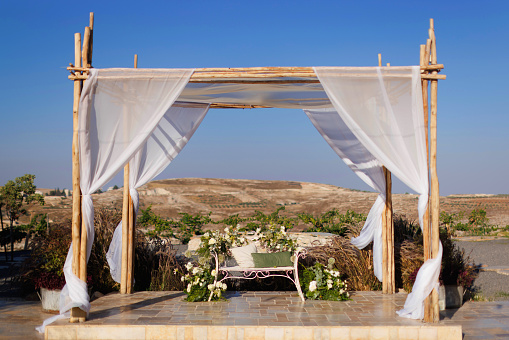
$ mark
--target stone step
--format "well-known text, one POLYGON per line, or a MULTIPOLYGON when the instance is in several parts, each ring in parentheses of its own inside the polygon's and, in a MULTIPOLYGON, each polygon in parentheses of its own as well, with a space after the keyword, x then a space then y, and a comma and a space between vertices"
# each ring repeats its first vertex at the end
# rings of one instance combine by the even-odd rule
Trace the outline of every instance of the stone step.
POLYGON ((378 339, 437 339, 458 340, 462 339, 462 326, 450 325, 396 326, 373 326, 369 327, 361 326, 295 326, 291 327, 263 326, 196 326, 188 325, 184 326, 168 325, 91 325, 69 324, 68 325, 46 326, 45 339, 51 340, 72 339, 139 339, 154 340, 158 339, 179 340, 201 340, 209 339, 220 340, 224 339, 247 340, 265 340, 274 339, 281 340, 300 339, 304 340, 317 339, 329 340, 378 339))

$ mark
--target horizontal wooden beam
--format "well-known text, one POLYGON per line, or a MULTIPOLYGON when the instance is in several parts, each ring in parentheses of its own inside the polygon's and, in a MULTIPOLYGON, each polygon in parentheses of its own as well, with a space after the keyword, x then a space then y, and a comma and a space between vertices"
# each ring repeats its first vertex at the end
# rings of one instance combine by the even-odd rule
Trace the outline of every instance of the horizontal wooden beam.
MULTIPOLYGON (((230 83, 253 84, 257 84, 274 83, 278 84, 295 83, 320 83, 315 74, 311 75, 306 75, 302 73, 297 75, 293 74, 285 74, 245 75, 235 74, 231 74, 225 74, 218 76, 213 76, 209 74, 198 74, 191 76, 190 83, 230 83), (297 77, 301 79, 289 79, 287 78, 297 77), (286 78, 284 79, 277 79, 279 78, 286 78)), ((420 79, 429 80, 446 80, 446 75, 442 74, 422 74, 420 79)), ((67 79, 76 80, 84 80, 88 79, 88 75, 84 74, 80 75, 69 75, 67 79)), ((351 76, 364 77, 371 77, 370 75, 366 76, 366 75, 359 74, 351 76)), ((405 78, 401 76, 393 76, 387 75, 384 77, 392 77, 405 78)))
MULTIPOLYGON (((319 83, 317 77, 312 67, 252 67, 250 68, 196 68, 189 82, 193 83, 255 83, 319 83)), ((69 66, 68 70, 75 73, 69 76, 69 79, 76 80, 84 80, 88 78, 88 68, 69 66)), ((445 67, 441 64, 436 65, 429 65, 420 67, 423 72, 438 71, 445 67)), ((430 74, 422 74, 421 78, 430 80, 441 79, 445 79, 446 75, 430 74)), ((351 74, 351 76, 364 77, 371 77, 374 75, 360 73, 356 74, 351 74)), ((351 67, 346 67, 345 70, 350 70, 354 71, 359 68, 351 67)), ((392 77, 390 74, 385 77, 392 77)), ((396 67, 392 66, 393 71, 396 67)))
POLYGON ((223 108, 228 109, 226 108, 239 109, 245 109, 264 108, 273 108, 270 106, 252 105, 238 104, 218 103, 213 103, 208 107, 213 108, 223 108))

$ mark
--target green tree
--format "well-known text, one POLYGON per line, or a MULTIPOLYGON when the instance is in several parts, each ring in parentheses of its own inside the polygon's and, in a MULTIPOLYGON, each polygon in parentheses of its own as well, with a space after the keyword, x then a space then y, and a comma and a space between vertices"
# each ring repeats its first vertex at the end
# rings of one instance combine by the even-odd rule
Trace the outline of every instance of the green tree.
POLYGON ((35 175, 25 174, 26 175, 16 178, 14 181, 10 180, 0 189, 0 195, 2 195, 7 217, 8 217, 10 224, 11 262, 13 259, 13 244, 14 246, 13 230, 14 222, 22 216, 27 214, 26 206, 33 202, 36 202, 44 206, 44 199, 42 195, 35 193, 36 187, 34 184, 35 175))

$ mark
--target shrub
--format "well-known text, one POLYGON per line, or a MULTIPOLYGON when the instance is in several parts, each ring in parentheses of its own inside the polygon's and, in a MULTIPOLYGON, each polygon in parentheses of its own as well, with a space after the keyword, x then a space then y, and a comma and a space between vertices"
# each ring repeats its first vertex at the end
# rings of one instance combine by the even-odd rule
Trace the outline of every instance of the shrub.
POLYGON ((186 283, 187 285, 184 291, 187 295, 186 300, 190 302, 208 301, 209 297, 214 301, 224 299, 223 294, 227 287, 225 283, 221 283, 217 282, 217 274, 215 269, 211 270, 209 262, 197 265, 189 261, 186 266, 188 273, 182 276, 182 281, 186 283))
POLYGON ((307 224, 311 224, 311 227, 305 230, 307 232, 325 232, 335 234, 341 236, 345 236, 349 225, 357 225, 364 222, 367 217, 363 214, 358 214, 351 210, 347 210, 346 214, 340 214, 337 209, 333 209, 317 217, 315 217, 310 214, 304 213, 298 214, 298 218, 307 224))
POLYGON ((335 261, 334 268, 344 275, 350 289, 359 291, 380 290, 381 284, 373 273, 372 260, 372 254, 371 245, 361 250, 351 244, 350 238, 358 236, 362 226, 348 226, 347 237, 334 237, 329 244, 312 248, 308 250, 309 257, 313 260, 324 265, 328 264, 329 258, 333 258, 335 261))
POLYGON ((48 229, 48 233, 42 233, 35 236, 30 243, 28 248, 31 252, 30 257, 23 263, 18 279, 25 293, 31 292, 41 287, 49 289, 61 289, 65 283, 63 268, 71 241, 71 235, 70 222, 62 224, 54 224, 48 229))
POLYGON ((320 263, 316 263, 314 266, 306 268, 303 270, 300 281, 304 295, 309 299, 330 300, 335 301, 348 300, 349 294, 347 291, 347 284, 341 279, 339 271, 332 269, 335 262, 334 258, 330 258, 327 267, 320 263))

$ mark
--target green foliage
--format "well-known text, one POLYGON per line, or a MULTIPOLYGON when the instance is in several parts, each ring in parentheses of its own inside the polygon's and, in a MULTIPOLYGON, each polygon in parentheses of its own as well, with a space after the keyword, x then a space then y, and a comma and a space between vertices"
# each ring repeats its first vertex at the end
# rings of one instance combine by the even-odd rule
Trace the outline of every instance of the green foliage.
POLYGON ((186 213, 181 213, 180 220, 176 221, 171 219, 166 220, 157 215, 151 209, 151 205, 146 209, 141 209, 141 213, 138 218, 137 223, 142 226, 147 227, 154 226, 154 230, 147 233, 147 236, 155 238, 158 237, 175 237, 180 240, 183 244, 187 244, 193 235, 200 235, 203 233, 202 229, 204 225, 211 222, 210 215, 211 213, 204 215, 199 214, 193 215, 186 213))
POLYGON ((340 301, 349 299, 349 294, 347 291, 347 284, 341 279, 339 271, 335 270, 333 267, 335 262, 334 258, 329 258, 327 267, 320 263, 315 263, 315 265, 304 269, 300 279, 302 291, 308 299, 315 300, 323 300, 340 301))
POLYGON ((497 226, 491 225, 489 223, 489 219, 487 216, 486 210, 482 208, 472 210, 468 216, 468 221, 465 223, 461 221, 464 217, 464 213, 462 212, 458 214, 449 214, 445 212, 441 212, 440 217, 441 225, 446 227, 446 228, 449 233, 453 233, 453 231, 461 231, 466 232, 470 235, 480 236, 488 234, 499 229, 497 226))
POLYGON ((34 184, 35 175, 25 174, 26 175, 16 178, 14 181, 10 180, 0 189, 0 197, 10 222, 10 237, 9 235, 11 246, 11 260, 13 260, 13 251, 15 239, 13 224, 15 220, 22 216, 27 214, 26 206, 33 202, 39 203, 40 205, 44 205, 44 196, 35 193, 36 187, 34 184))
POLYGON ((323 232, 336 234, 341 236, 345 236, 348 225, 356 225, 365 221, 367 217, 363 214, 359 214, 349 209, 345 214, 340 214, 337 209, 333 209, 319 216, 315 217, 307 213, 298 214, 298 218, 307 224, 312 224, 305 232, 323 232))
POLYGON ((64 190, 61 190, 58 188, 55 189, 50 191, 47 195, 48 196, 63 196, 65 197, 66 195, 64 190))
POLYGON ((280 212, 285 210, 284 206, 279 207, 273 212, 267 215, 260 211, 256 210, 253 216, 246 220, 250 221, 246 226, 245 230, 253 231, 259 228, 263 231, 270 225, 277 225, 285 227, 285 229, 292 229, 295 224, 295 219, 286 216, 280 215, 280 212))
POLYGON ((469 224, 473 225, 474 226, 487 226, 489 220, 486 216, 486 211, 483 209, 475 209, 471 211, 471 212, 468 219, 469 224))
POLYGON ((27 174, 17 178, 14 181, 10 180, 0 189, 0 191, 7 215, 10 221, 12 226, 14 221, 18 219, 20 216, 28 214, 25 206, 33 202, 36 202, 44 206, 44 199, 42 195, 35 193, 36 187, 34 184, 35 175, 27 174))

